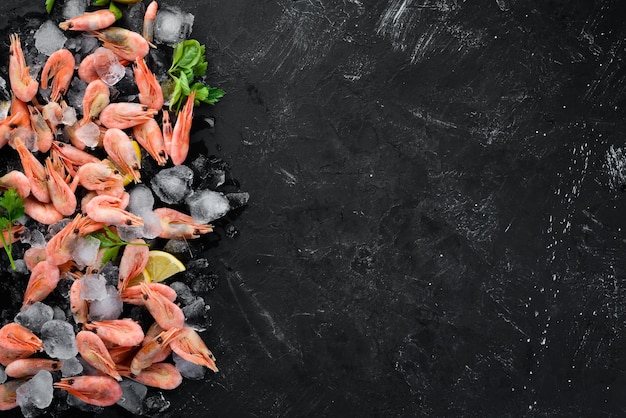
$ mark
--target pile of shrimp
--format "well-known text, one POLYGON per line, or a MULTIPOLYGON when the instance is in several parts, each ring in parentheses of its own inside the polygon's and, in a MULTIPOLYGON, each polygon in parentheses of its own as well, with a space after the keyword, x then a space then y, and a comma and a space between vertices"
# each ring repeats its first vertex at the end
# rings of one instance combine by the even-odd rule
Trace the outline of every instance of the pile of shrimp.
MULTIPOLYGON (((63 378, 52 384, 89 404, 99 406, 113 405, 122 398, 121 379, 128 378, 149 386, 172 390, 182 382, 181 374, 167 359, 172 352, 189 361, 217 372, 214 356, 194 329, 186 326, 183 312, 175 302, 177 295, 171 287, 158 283, 128 284, 147 266, 149 247, 145 245, 127 245, 120 257, 117 290, 124 303, 143 306, 155 321, 145 333, 140 324, 130 319, 115 319, 93 322, 89 320, 90 303, 81 294, 82 278, 100 269, 102 251, 93 266, 76 266, 72 252, 77 241, 88 234, 108 228, 114 231, 119 226, 142 226, 143 219, 126 210, 129 200, 124 178, 141 183, 141 163, 132 141, 136 140, 158 165, 182 164, 187 156, 194 98, 192 93, 172 127, 160 86, 144 59, 150 50, 157 3, 153 2, 147 7, 142 34, 114 26, 115 16, 108 9, 89 12, 58 24, 62 30, 87 32, 102 41, 101 47, 77 63, 72 53, 63 48, 50 55, 41 72, 39 80, 31 77, 17 33, 10 35, 9 79, 12 93, 10 113, 0 124, 0 144, 6 153, 17 151, 23 171, 14 170, 0 178, 0 189, 14 188, 24 200, 25 214, 46 226, 66 220, 65 226, 41 247, 32 246, 25 251, 24 260, 30 274, 22 304, 22 310, 45 299, 64 277, 74 279, 69 294, 70 311, 80 331, 74 336, 80 357, 97 370, 99 375, 82 375, 63 378), (110 101, 109 87, 98 75, 97 66, 100 61, 97 54, 113 54, 123 65, 132 65, 139 93, 138 102, 114 103, 110 101), (82 118, 60 130, 68 106, 64 100, 77 67, 77 76, 88 84, 84 94, 82 118), (106 152, 106 158, 96 158, 81 138, 81 128, 90 125, 98 128, 98 147, 106 152), (84 197, 78 201, 76 192, 80 187, 84 197), (161 124, 154 118, 161 114, 161 124), (47 89, 49 97, 42 96, 47 89)), ((13 321, 0 328, 0 361, 11 379, 0 386, 0 411, 17 407, 16 394, 18 387, 41 370, 60 370, 61 360, 44 357, 42 340, 27 328, 13 321)), ((190 216, 170 208, 154 209, 160 221, 161 231, 159 237, 169 239, 192 239, 213 231, 210 224, 196 224, 190 216)), ((15 243, 24 232, 24 225, 13 225, 10 238, 7 230, 1 232, 15 243)), ((146 243, 139 237, 134 243, 146 243)))

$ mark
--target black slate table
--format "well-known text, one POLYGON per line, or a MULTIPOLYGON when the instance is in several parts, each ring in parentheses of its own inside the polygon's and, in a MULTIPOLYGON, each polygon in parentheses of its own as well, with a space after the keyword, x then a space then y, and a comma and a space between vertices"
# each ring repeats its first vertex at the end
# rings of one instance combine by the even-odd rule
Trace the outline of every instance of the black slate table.
MULTIPOLYGON (((233 239, 218 231, 219 244, 208 253, 212 269, 219 275, 219 285, 209 295, 213 325, 203 336, 216 355, 220 372, 166 393, 173 406, 162 417, 439 416, 623 416, 626 410, 626 272, 625 207, 626 169, 624 108, 626 83, 626 4, 609 0, 367 0, 169 1, 196 15, 193 36, 207 45, 210 82, 228 93, 217 106, 200 108, 197 114, 216 118, 214 129, 199 128, 193 138, 230 163, 233 174, 250 195, 249 205, 230 221, 240 233, 233 239)), ((17 16, 41 13, 43 0, 28 5, 15 1, 2 2, 2 25, 6 30, 17 16)), ((127 416, 118 407, 105 416, 127 416)))

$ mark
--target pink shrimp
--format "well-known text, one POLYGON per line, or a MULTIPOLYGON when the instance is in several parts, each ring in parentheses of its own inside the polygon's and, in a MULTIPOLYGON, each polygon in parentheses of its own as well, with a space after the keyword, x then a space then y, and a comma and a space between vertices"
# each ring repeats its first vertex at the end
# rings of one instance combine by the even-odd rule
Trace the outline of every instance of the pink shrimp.
POLYGON ((141 282, 140 285, 143 296, 145 306, 160 327, 166 330, 174 328, 182 328, 184 325, 185 318, 181 308, 160 293, 155 291, 145 283, 141 282))
POLYGON ((139 58, 135 61, 134 72, 135 79, 139 92, 139 102, 149 107, 158 111, 163 107, 164 100, 161 86, 156 77, 148 68, 143 58, 139 58))
POLYGON ((89 217, 95 221, 110 225, 142 226, 143 222, 142 218, 127 211, 121 207, 122 199, 107 195, 99 195, 90 200, 85 207, 85 211, 88 217, 89 217))
POLYGON ((127 287, 130 280, 139 274, 146 266, 148 262, 149 248, 143 239, 138 239, 131 241, 131 245, 126 245, 122 256, 120 260, 119 273, 118 290, 121 292, 127 287))
POLYGON ((50 97, 51 101, 57 102, 67 91, 74 75, 75 61, 73 54, 68 49, 60 49, 51 54, 42 69, 41 78, 41 85, 43 89, 48 89, 48 84, 52 79, 52 91, 50 97))
MULTIPOLYGON (((144 306, 145 302, 142 291, 140 286, 129 286, 124 289, 119 293, 124 303, 140 306, 144 306)), ((172 302, 176 299, 177 295, 174 289, 169 286, 165 285, 161 283, 148 283, 147 286, 151 288, 155 292, 157 292, 172 302)))
POLYGON ((59 27, 63 30, 82 31, 90 31, 104 29, 112 25, 116 20, 114 13, 107 9, 102 9, 92 12, 87 12, 81 15, 69 19, 63 22, 59 23, 59 27))
POLYGON ((24 197, 23 203, 26 215, 43 224, 50 225, 60 221, 64 218, 64 215, 57 211, 53 204, 51 202, 43 203, 32 196, 24 197))
POLYGON ((174 209, 164 207, 155 209, 154 212, 159 218, 162 226, 162 231, 159 237, 167 239, 191 239, 198 238, 200 235, 212 232, 214 228, 209 224, 198 224, 194 222, 192 217, 174 209))
POLYGON ((23 303, 21 309, 22 311, 34 303, 44 300, 56 287, 60 279, 60 272, 57 266, 45 260, 44 260, 36 264, 36 265, 31 273, 24 295, 23 303))
POLYGON ((19 137, 14 139, 13 144, 20 157, 23 169, 25 174, 29 180, 32 195, 38 200, 43 203, 50 202, 50 195, 48 190, 46 174, 45 168, 25 145, 23 140, 19 137))
POLYGON ((110 49, 120 58, 132 63, 138 58, 143 58, 148 54, 150 47, 149 43, 139 33, 120 27, 110 27, 105 29, 93 32, 94 35, 103 42, 103 47, 110 49))
POLYGON ((73 282, 70 288, 69 294, 70 308, 74 320, 76 324, 85 324, 88 320, 88 313, 89 305, 87 301, 81 296, 83 282, 79 279, 73 282))
POLYGON ((218 372, 215 362, 215 358, 202 339, 192 328, 184 327, 180 331, 177 337, 170 345, 174 352, 184 359, 193 363, 207 367, 213 371, 218 372))
POLYGON ((158 165, 162 166, 166 164, 168 155, 165 149, 165 145, 161 129, 158 124, 154 119, 150 119, 150 120, 134 127, 133 130, 133 135, 135 139, 148 153, 157 163, 158 165))
POLYGON ((190 132, 192 123, 193 111, 195 96, 195 90, 193 90, 188 97, 185 105, 182 110, 178 115, 173 131, 171 147, 169 154, 174 165, 181 165, 185 160, 189 151, 190 139, 190 132))
POLYGON ((180 329, 174 328, 168 330, 164 331, 151 341, 143 345, 133 358, 130 365, 130 372, 135 375, 139 374, 144 369, 153 364, 156 356, 160 354, 164 347, 168 346, 177 335, 180 329))
POLYGON ((13 170, 0 177, 0 190, 6 190, 10 188, 15 189, 20 197, 25 198, 30 195, 30 183, 28 179, 24 173, 17 170, 13 170))
POLYGON ((109 128, 128 129, 152 119, 159 111, 152 109, 145 105, 138 103, 122 102, 120 103, 111 103, 102 110, 99 116, 99 120, 105 127, 109 128))
POLYGON ((82 102, 83 110, 83 117, 80 124, 82 125, 98 117, 100 113, 110 102, 110 90, 108 85, 101 80, 97 79, 89 83, 85 91, 82 102))
POLYGON ((30 117, 31 127, 36 134, 36 146, 38 151, 43 152, 48 152, 51 146, 54 136, 53 132, 41 113, 37 108, 33 106, 29 106, 30 117))
POLYGON ((117 381, 111 377, 107 376, 75 376, 61 379, 58 383, 54 383, 54 387, 64 390, 88 404, 98 406, 104 407, 113 405, 121 399, 123 393, 121 387, 117 381))
POLYGON ((115 163, 123 172, 132 176, 135 182, 140 182, 140 173, 141 163, 130 138, 120 129, 113 128, 106 131, 103 141, 104 147, 111 161, 115 163))
POLYGON ((105 343, 109 343, 121 346, 135 346, 140 345, 144 337, 143 331, 141 327, 136 321, 129 319, 119 319, 115 320, 92 321, 85 323, 85 328, 97 334, 105 343))
POLYGON ((34 376, 41 370, 53 371, 60 370, 62 366, 62 362, 58 360, 38 358, 28 358, 26 359, 18 359, 8 365, 5 369, 7 376, 14 378, 21 378, 34 376))
POLYGON ((76 333, 76 343, 78 351, 84 360, 99 371, 108 375, 119 381, 123 380, 116 369, 115 364, 107 350, 101 338, 93 332, 84 330, 76 333))
POLYGON ((37 93, 39 85, 30 75, 29 68, 26 63, 21 46, 20 37, 16 34, 11 34, 10 40, 9 81, 13 92, 17 98, 24 102, 30 102, 37 93))
POLYGON ((77 203, 75 192, 77 182, 75 182, 73 186, 67 184, 64 178, 64 170, 58 161, 55 164, 49 156, 46 160, 46 172, 48 189, 51 201, 56 210, 65 216, 70 216, 76 211, 77 203))

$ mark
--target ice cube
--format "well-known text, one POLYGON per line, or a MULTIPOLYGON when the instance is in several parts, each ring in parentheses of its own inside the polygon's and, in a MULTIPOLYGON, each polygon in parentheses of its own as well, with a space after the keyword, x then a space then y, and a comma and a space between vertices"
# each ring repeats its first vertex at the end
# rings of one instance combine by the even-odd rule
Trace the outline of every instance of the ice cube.
POLYGON ((230 209, 229 200, 220 193, 209 190, 202 190, 197 192, 196 192, 186 198, 186 202, 194 222, 201 224, 210 222, 220 218, 226 214, 230 209))
POLYGON ((172 46, 188 38, 192 31, 194 20, 194 15, 182 11, 179 7, 161 6, 156 17, 154 32, 154 37, 156 42, 165 44, 172 46))
POLYGON ((51 374, 49 371, 41 370, 31 379, 19 387, 16 392, 16 401, 21 408, 33 406, 39 409, 43 409, 47 407, 51 404, 53 396, 53 379, 51 374))
POLYGON ((204 376, 206 371, 204 367, 188 361, 179 356, 173 352, 172 355, 176 369, 180 372, 183 377, 193 380, 201 380, 204 376))
POLYGON ((0 367, 0 384, 5 383, 7 379, 7 376, 4 368, 1 364, 0 367))
POLYGON ((117 84, 125 75, 126 73, 125 67, 120 63, 116 55, 109 49, 103 47, 99 47, 94 52, 94 67, 100 79, 110 86, 117 84))
POLYGON ((147 394, 147 387, 140 383, 125 378, 120 384, 123 393, 121 399, 116 403, 130 412, 136 415, 141 415, 143 402, 147 394))
POLYGON ((142 227, 138 226, 126 226, 122 225, 117 227, 117 233, 120 238, 121 239, 128 242, 138 238, 142 238, 142 227))
POLYGON ((44 236, 42 232, 36 229, 32 229, 26 228, 20 239, 21 242, 37 248, 44 248, 46 245, 46 241, 44 236))
POLYGON ((129 193, 130 198, 127 210, 135 214, 140 215, 148 211, 152 211, 154 204, 154 196, 151 191, 147 186, 140 184, 132 188, 129 193))
POLYGON ((184 283, 179 281, 177 281, 170 283, 170 287, 176 291, 177 296, 177 300, 181 302, 184 306, 192 303, 197 298, 192 292, 190 288, 184 283))
POLYGON ((170 406, 170 402, 166 399, 160 391, 157 394, 147 397, 144 402, 144 412, 146 416, 154 416, 159 413, 165 412, 170 406))
POLYGON ((83 367, 80 361, 75 357, 63 360, 62 365, 61 371, 63 377, 67 377, 79 375, 83 372, 83 367))
POLYGON ((78 354, 73 327, 67 322, 53 319, 45 323, 41 329, 41 338, 43 342, 45 353, 53 358, 66 359, 74 357, 78 354))
POLYGON ((92 301, 89 308, 89 319, 92 321, 97 321, 118 319, 122 312, 123 308, 123 302, 116 287, 108 285, 110 286, 106 286, 107 293, 107 297, 97 300, 92 301))
POLYGON ((77 16, 84 14, 86 10, 87 6, 87 0, 65 0, 63 4, 63 8, 62 12, 64 19, 70 19, 77 16))
POLYGON ((65 321, 67 320, 67 316, 65 312, 58 306, 54 306, 53 311, 53 318, 51 319, 55 319, 65 321))
POLYGON ((201 188, 207 188, 213 190, 225 183, 226 174, 225 169, 226 163, 215 157, 209 158, 204 155, 200 154, 196 159, 192 161, 191 165, 194 171, 199 178, 202 179, 201 188))
POLYGON ((196 297, 189 305, 183 307, 182 310, 185 317, 185 324, 197 331, 204 331, 210 326, 211 320, 210 316, 208 314, 210 307, 206 305, 204 299, 200 297, 196 297))
POLYGON ((95 300, 100 300, 106 298, 108 294, 106 287, 106 277, 100 274, 90 274, 86 275, 81 279, 83 283, 81 289, 81 296, 83 299, 92 301, 95 300))
POLYGON ((15 317, 15 322, 27 328, 33 332, 39 334, 43 325, 54 318, 54 312, 53 308, 41 302, 36 302, 23 311, 18 313, 15 317))
POLYGON ((87 147, 94 148, 98 146, 100 139, 101 132, 99 127, 93 122, 87 122, 87 123, 77 128, 75 132, 76 137, 82 141, 87 147))
POLYGON ((174 204, 182 202, 184 198, 188 196, 191 192, 191 187, 193 180, 193 170, 188 167, 183 165, 179 165, 171 168, 161 170, 152 178, 151 183, 152 189, 157 196, 165 203, 170 204, 174 204))
POLYGON ((77 77, 75 77, 70 84, 70 87, 66 95, 67 100, 68 104, 78 111, 80 113, 82 113, 82 102, 85 92, 86 88, 88 84, 83 81, 77 77))
POLYGON ((171 253, 180 254, 185 252, 189 250, 189 245, 186 240, 179 240, 171 239, 173 240, 168 240, 164 247, 164 251, 171 253))
POLYGON ((79 238, 75 241, 75 246, 72 252, 72 257, 79 267, 90 266, 96 262, 100 245, 100 241, 97 238, 87 235, 79 238))
POLYGON ((34 35, 35 41, 35 45, 38 51, 44 55, 49 56, 57 50, 62 49, 67 39, 56 23, 50 20, 47 20, 38 28, 34 35))
POLYGON ((249 198, 249 193, 245 192, 238 192, 234 193, 229 193, 224 196, 229 200, 230 207, 231 209, 235 209, 245 205, 247 205, 249 198))
POLYGON ((63 108, 62 115, 61 123, 65 125, 70 126, 74 125, 77 121, 77 117, 75 108, 71 106, 66 106, 68 107, 63 108))

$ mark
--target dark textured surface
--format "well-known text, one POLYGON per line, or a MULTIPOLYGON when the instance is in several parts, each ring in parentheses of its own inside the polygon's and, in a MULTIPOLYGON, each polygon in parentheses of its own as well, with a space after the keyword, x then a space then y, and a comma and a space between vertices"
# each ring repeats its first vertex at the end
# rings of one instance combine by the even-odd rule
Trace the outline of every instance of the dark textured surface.
MULTIPOLYGON (((219 105, 198 112, 216 117, 215 130, 198 130, 209 151, 226 158, 243 189, 251 193, 250 205, 232 222, 241 233, 234 239, 224 238, 207 254, 221 281, 209 298, 214 326, 203 336, 218 358, 220 373, 197 383, 190 381, 167 395, 173 406, 163 417, 297 416, 624 416, 626 273, 622 185, 626 179, 624 107, 626 6, 620 1, 463 0, 171 1, 196 15, 193 36, 207 44, 210 83, 228 91, 219 105)), ((12 7, 13 1, 1 5, 3 28, 15 14, 41 9, 41 4, 12 7)), ((125 415, 117 408, 106 416, 125 415)))

